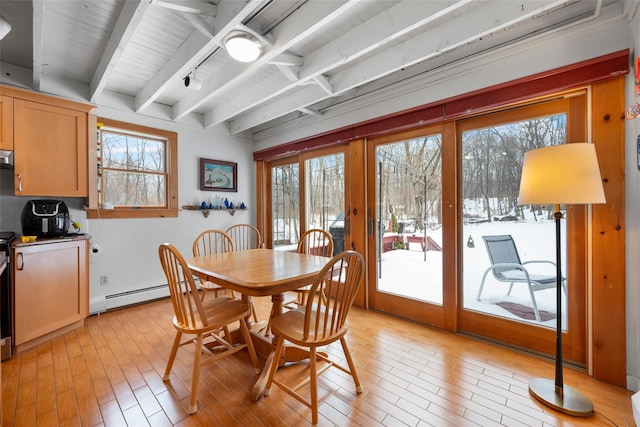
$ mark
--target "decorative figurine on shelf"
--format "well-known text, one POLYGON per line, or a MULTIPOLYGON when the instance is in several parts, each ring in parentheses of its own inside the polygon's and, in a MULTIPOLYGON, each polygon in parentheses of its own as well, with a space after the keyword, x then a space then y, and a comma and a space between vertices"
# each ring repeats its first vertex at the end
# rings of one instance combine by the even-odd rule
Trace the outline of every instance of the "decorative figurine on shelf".
POLYGON ((221 209, 221 200, 219 196, 215 196, 214 199, 214 209, 221 209))
POLYGON ((233 202, 230 202, 229 205, 229 209, 234 209, 234 207, 233 202))
POLYGON ((201 209, 206 209, 207 207, 205 200, 204 202, 203 200, 200 206, 201 209))
POLYGON ((225 198, 224 201, 224 205, 226 209, 229 209, 230 207, 229 202, 227 198, 225 198))
POLYGON ((246 209, 246 206, 244 202, 241 202, 240 207, 240 209, 246 209))
POLYGON ((208 209, 209 207, 209 209, 213 209, 213 204, 210 200, 209 203, 208 209))

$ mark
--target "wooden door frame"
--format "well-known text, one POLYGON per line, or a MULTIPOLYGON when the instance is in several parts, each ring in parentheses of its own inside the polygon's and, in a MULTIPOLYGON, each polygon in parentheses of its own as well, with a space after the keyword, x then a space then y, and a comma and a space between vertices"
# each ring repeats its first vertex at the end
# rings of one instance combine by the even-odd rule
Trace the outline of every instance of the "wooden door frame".
MULTIPOLYGON (((376 254, 377 244, 375 233, 376 214, 377 210, 375 204, 377 188, 372 183, 376 182, 377 171, 375 158, 377 146, 430 135, 438 134, 443 136, 442 153, 442 164, 455 158, 455 144, 450 144, 446 146, 443 134, 445 130, 442 123, 437 123, 405 131, 368 139, 366 143, 367 173, 367 207, 367 213, 369 225, 367 237, 367 262, 368 268, 367 279, 368 305, 374 309, 396 314, 418 322, 453 331, 455 330, 455 291, 449 291, 445 285, 443 289, 443 301, 441 305, 422 301, 413 300, 390 294, 378 295, 377 290, 377 269, 374 258, 376 254)), ((443 233, 443 283, 455 283, 455 277, 450 276, 455 273, 455 245, 454 241, 455 227, 443 233)), ((446 227, 452 227, 455 223, 455 199, 452 191, 446 191, 446 186, 452 185, 453 180, 447 185, 443 175, 442 191, 442 210, 443 231, 446 227)))

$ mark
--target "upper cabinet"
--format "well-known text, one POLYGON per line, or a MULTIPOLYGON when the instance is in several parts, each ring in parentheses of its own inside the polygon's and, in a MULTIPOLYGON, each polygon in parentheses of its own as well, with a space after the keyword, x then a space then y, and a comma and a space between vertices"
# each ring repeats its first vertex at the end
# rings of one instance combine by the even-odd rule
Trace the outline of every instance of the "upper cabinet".
POLYGON ((13 133, 14 126, 13 125, 13 98, 0 95, 0 150, 13 150, 14 145, 13 142, 14 138, 13 133))
POLYGON ((12 127, 14 158, 14 191, 16 195, 66 197, 88 197, 88 157, 91 137, 89 131, 90 115, 95 107, 88 105, 13 88, 2 86, 0 90, 3 100, 2 128, 3 146, 7 127, 12 127), (12 99, 12 121, 8 120, 4 110, 5 98, 12 99))

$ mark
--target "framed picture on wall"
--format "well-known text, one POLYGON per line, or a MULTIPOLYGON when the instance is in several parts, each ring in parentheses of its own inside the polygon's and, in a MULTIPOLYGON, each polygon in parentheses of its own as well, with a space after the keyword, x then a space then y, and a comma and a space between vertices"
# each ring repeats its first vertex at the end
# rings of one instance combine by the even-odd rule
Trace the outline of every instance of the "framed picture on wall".
POLYGON ((207 191, 218 191, 237 192, 237 163, 210 159, 200 158, 200 190, 207 191))

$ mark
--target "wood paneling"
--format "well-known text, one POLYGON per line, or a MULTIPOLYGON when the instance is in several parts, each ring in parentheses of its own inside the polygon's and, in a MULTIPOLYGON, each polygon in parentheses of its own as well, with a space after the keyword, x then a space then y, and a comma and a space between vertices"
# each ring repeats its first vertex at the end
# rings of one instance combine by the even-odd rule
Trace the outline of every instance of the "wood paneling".
POLYGON ((626 326, 625 231, 624 121, 624 77, 592 85, 592 116, 593 142, 596 147, 606 198, 606 205, 593 205, 592 239, 593 243, 592 276, 591 298, 593 334, 593 375, 598 379, 621 386, 626 386, 626 326))

